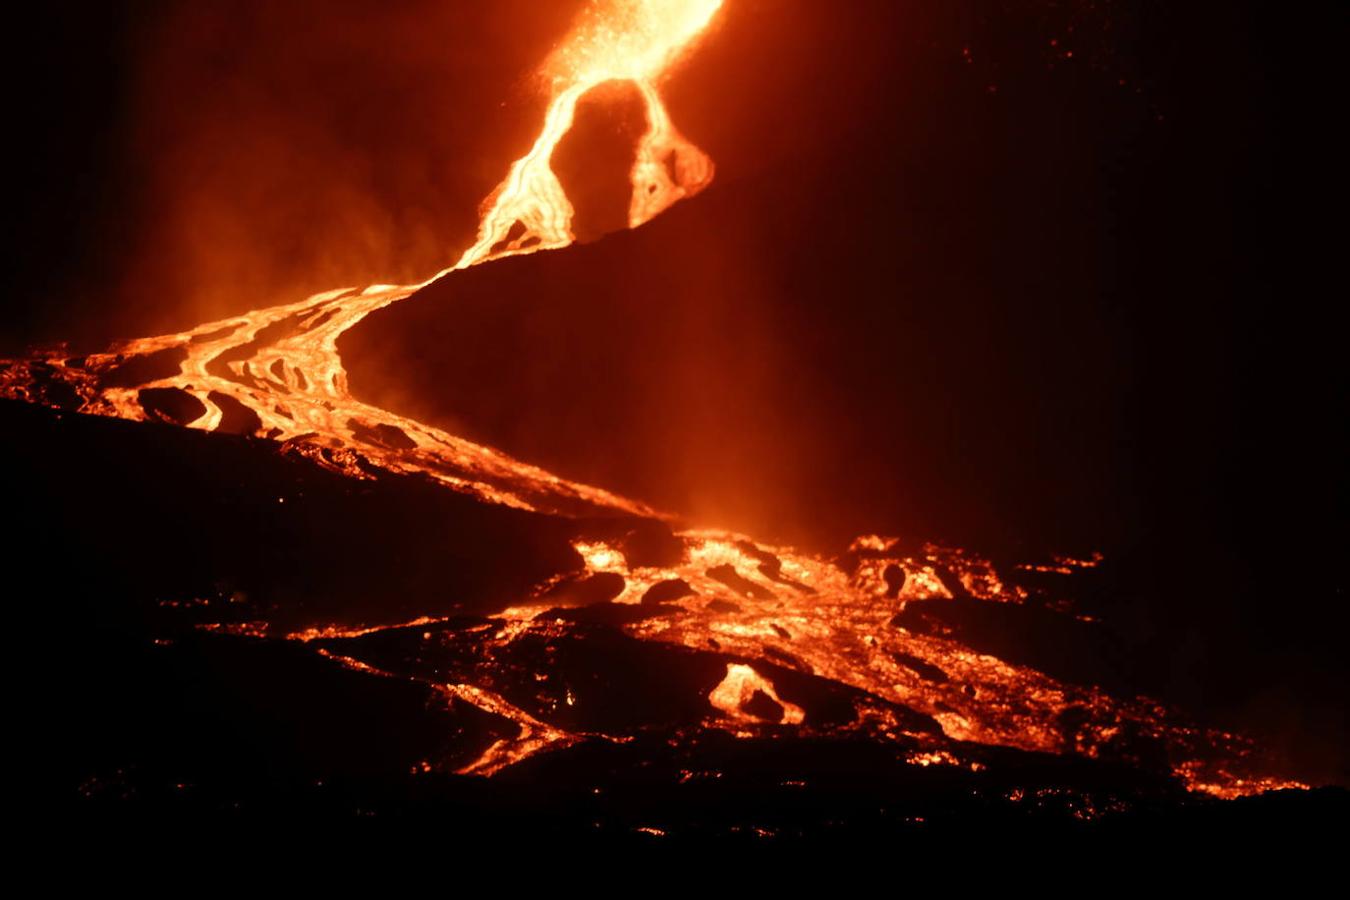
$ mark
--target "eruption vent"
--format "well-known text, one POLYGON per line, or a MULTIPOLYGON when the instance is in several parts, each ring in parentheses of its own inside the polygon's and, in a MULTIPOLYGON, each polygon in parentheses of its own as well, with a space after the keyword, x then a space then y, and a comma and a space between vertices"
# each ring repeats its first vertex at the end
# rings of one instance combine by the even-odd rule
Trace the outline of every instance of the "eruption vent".
POLYGON ((572 33, 544 65, 555 92, 543 128, 530 152, 514 163, 507 177, 488 199, 476 243, 464 253, 456 269, 498 256, 567 246, 575 239, 571 229, 573 208, 551 167, 552 153, 573 124, 577 102, 588 91, 606 81, 631 81, 638 87, 646 108, 648 126, 638 145, 631 177, 630 228, 644 224, 681 198, 695 194, 712 180, 713 164, 705 154, 682 137, 672 124, 654 81, 702 30, 720 7, 722 0, 603 0, 591 6, 572 33))

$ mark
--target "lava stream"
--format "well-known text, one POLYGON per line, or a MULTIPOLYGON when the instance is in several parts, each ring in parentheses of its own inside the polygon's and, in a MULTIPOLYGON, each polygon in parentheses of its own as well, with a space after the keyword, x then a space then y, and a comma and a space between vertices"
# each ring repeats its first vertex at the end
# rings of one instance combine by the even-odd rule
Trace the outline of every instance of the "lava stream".
MULTIPOLYGON (((353 477, 370 477, 370 468, 419 473, 492 502, 546 512, 609 511, 654 515, 645 504, 575 483, 429 426, 364 403, 350 395, 336 340, 364 317, 459 269, 514 255, 564 247, 573 242, 573 207, 551 167, 552 154, 572 126, 579 98, 604 81, 631 81, 642 98, 648 126, 635 147, 628 224, 636 228, 711 182, 713 162, 677 131, 658 91, 659 79, 709 24, 723 0, 596 0, 543 66, 552 86, 540 135, 485 202, 476 241, 453 265, 419 284, 337 289, 295 303, 252 311, 178 333, 130 341, 109 352, 72 360, 56 350, 0 365, 0 397, 54 403, 44 391, 61 390, 62 406, 88 413, 258 434, 353 477)), ((662 601, 682 613, 626 625, 629 636, 697 648, 716 646, 740 659, 776 661, 867 694, 874 726, 890 738, 906 731, 894 710, 913 709, 940 723, 945 739, 1096 756, 1126 727, 1144 731, 1175 753, 1177 773, 1198 789, 1231 795, 1290 783, 1238 775, 1250 750, 1234 737, 1170 723, 1167 712, 1143 700, 1114 701, 1099 690, 1067 686, 1041 673, 974 651, 940 634, 914 634, 892 622, 897 603, 950 601, 956 588, 980 601, 1019 603, 1027 597, 1001 581, 991 564, 955 550, 901 557, 886 538, 859 539, 854 569, 787 549, 759 547, 738 535, 688 531, 677 535, 685 548, 681 562, 667 569, 629 566, 621 549, 600 543, 578 544, 588 574, 621 574, 624 584, 618 603, 646 602, 647 591, 663 583, 684 585, 689 594, 662 601), (1071 707, 1083 722, 1071 736, 1058 723, 1071 707)), ((521 727, 518 740, 498 742, 465 771, 489 774, 535 752, 579 740, 479 686, 457 681, 437 685, 444 694, 512 720, 521 727)), ((769 709, 775 726, 813 727, 803 712, 748 662, 734 662, 707 701, 737 730, 769 709)), ((551 602, 542 590, 494 619, 503 646, 522 634, 551 627, 534 616, 551 602)), ((347 640, 388 627, 316 627, 291 637, 318 642, 347 640)), ((943 747, 918 759, 924 765, 955 758, 943 747)), ((324 651, 349 666, 376 671, 354 657, 324 651)), ((267 634, 265 623, 245 633, 267 634)))
POLYGON ((566 512, 593 505, 650 516, 650 508, 594 487, 571 483, 440 430, 358 401, 350 393, 336 341, 366 316, 455 271, 500 258, 567 246, 573 242, 573 207, 551 167, 552 154, 572 126, 578 100, 596 86, 615 79, 635 82, 645 105, 648 127, 635 148, 629 223, 636 228, 679 200, 703 189, 713 179, 712 161, 676 131, 657 88, 657 80, 708 24, 723 0, 595 0, 543 66, 553 93, 537 140, 485 202, 477 240, 455 264, 419 284, 345 288, 317 294, 297 303, 256 310, 174 334, 128 341, 109 353, 89 355, 74 365, 55 351, 12 363, 0 372, 0 395, 32 400, 36 369, 50 370, 78 392, 80 411, 138 420, 166 417, 146 399, 170 393, 189 411, 168 419, 203 431, 220 429, 231 409, 243 409, 256 419, 247 430, 291 445, 299 452, 360 478, 362 460, 396 472, 421 472, 492 501, 532 509, 566 512), (178 372, 129 384, 110 377, 131 359, 160 357, 178 355, 178 372))

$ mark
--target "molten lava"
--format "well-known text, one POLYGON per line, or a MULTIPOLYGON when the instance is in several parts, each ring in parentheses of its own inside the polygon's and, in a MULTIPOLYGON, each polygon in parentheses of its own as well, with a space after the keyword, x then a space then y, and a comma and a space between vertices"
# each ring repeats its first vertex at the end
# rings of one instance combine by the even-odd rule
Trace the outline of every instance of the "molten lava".
POLYGON ((477 242, 451 267, 416 285, 376 285, 323 292, 297 303, 264 309, 197 326, 187 332, 129 341, 109 353, 89 356, 76 368, 54 353, 0 373, 0 389, 8 396, 28 397, 32 363, 55 367, 80 394, 82 411, 137 420, 165 419, 203 430, 219 430, 229 410, 246 410, 248 428, 358 477, 361 472, 351 450, 392 471, 425 471, 449 485, 504 503, 529 508, 566 509, 578 501, 644 514, 650 509, 604 491, 572 484, 431 427, 360 402, 350 394, 336 340, 366 316, 455 271, 498 258, 564 247, 573 242, 571 205, 550 165, 553 152, 572 124, 578 99, 597 85, 617 79, 635 82, 645 102, 648 124, 638 146, 631 176, 630 226, 635 227, 705 187, 714 175, 711 161, 674 129, 655 82, 708 24, 722 0, 605 0, 593 3, 543 68, 553 92, 539 137, 485 203, 477 242), (122 369, 128 359, 174 359, 176 371, 123 386, 99 377, 122 369), (175 397, 177 414, 156 407, 151 398, 175 397))
POLYGON ((476 243, 463 254, 455 269, 500 256, 564 247, 575 240, 571 228, 573 208, 551 167, 552 153, 573 124, 577 103, 590 89, 610 80, 632 81, 638 88, 646 107, 648 126, 638 145, 631 177, 630 228, 644 224, 678 200, 698 192, 713 179, 712 161, 675 130, 654 81, 705 27, 720 7, 722 0, 606 0, 589 8, 579 25, 544 65, 555 92, 542 129, 529 153, 514 163, 507 177, 488 199, 476 243))
MULTIPOLYGON (((645 105, 647 126, 634 151, 628 225, 635 228, 710 184, 714 164, 675 128, 659 94, 658 80, 712 21, 722 0, 598 0, 542 67, 552 94, 539 135, 484 204, 477 240, 453 266, 416 285, 346 288, 204 324, 181 333, 135 340, 78 360, 53 351, 8 363, 0 372, 0 395, 108 416, 259 435, 346 476, 371 479, 376 472, 419 473, 485 501, 541 512, 658 515, 643 503, 564 479, 414 420, 363 403, 351 395, 336 344, 339 336, 369 314, 454 271, 504 257, 564 247, 573 242, 573 207, 551 167, 552 154, 572 124, 579 99, 596 86, 615 79, 635 83, 645 105)), ((964 765, 958 746, 970 742, 1095 757, 1112 751, 1122 732, 1144 733, 1167 747, 1176 773, 1194 788, 1228 797, 1290 784, 1250 770, 1251 747, 1237 737, 1193 727, 1147 699, 1113 699, 1100 690, 1067 685, 1030 668, 976 652, 939 630, 915 631, 897 620, 908 604, 951 602, 957 593, 982 603, 1027 603, 1027 590, 1004 582, 991 563, 963 551, 927 546, 920 553, 899 551, 894 540, 872 536, 857 540, 847 564, 718 532, 678 531, 680 551, 668 565, 631 565, 621 545, 600 540, 575 544, 586 566, 569 581, 605 576, 621 581, 614 604, 659 605, 669 614, 620 625, 630 637, 732 655, 723 679, 707 696, 708 726, 744 735, 765 728, 824 734, 841 726, 817 723, 761 670, 767 664, 808 673, 856 692, 858 720, 848 726, 888 741, 915 740, 924 748, 907 758, 915 765, 964 765), (897 711, 903 707, 939 723, 941 734, 931 734, 897 711)), ((520 729, 458 772, 488 775, 537 752, 591 738, 619 741, 621 736, 571 732, 474 681, 476 669, 431 682, 444 695, 514 721, 520 729)), ((538 613, 557 605, 559 583, 551 583, 497 615, 478 637, 483 658, 561 626, 538 613)), ((422 627, 432 642, 438 620, 425 617, 401 624, 341 625, 319 622, 286 638, 314 643, 325 656, 372 675, 392 674, 341 646, 377 631, 422 627)), ((275 636, 265 621, 216 625, 244 640, 275 636)), ((1096 562, 1065 559, 1049 569, 1072 572, 1096 562)))

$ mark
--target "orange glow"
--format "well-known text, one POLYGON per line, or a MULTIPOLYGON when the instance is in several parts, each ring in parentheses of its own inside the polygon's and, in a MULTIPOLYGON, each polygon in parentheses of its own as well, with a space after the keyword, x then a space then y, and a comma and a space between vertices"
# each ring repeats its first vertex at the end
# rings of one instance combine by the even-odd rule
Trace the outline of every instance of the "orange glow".
POLYGON ((804 710, 781 699, 770 682, 762 677, 751 666, 742 664, 728 664, 726 677, 709 695, 710 704, 732 718, 743 721, 753 721, 763 718, 746 709, 757 693, 763 694, 782 707, 781 724, 800 725, 804 719, 804 710))
MULTIPOLYGON (((284 306, 255 310, 175 334, 134 340, 73 365, 56 351, 0 366, 0 396, 29 400, 36 365, 53 371, 79 394, 82 412, 144 421, 158 417, 142 402, 145 389, 176 390, 198 402, 202 411, 180 425, 206 430, 222 428, 229 407, 240 406, 257 419, 253 432, 352 478, 370 478, 369 469, 420 474, 488 502, 544 512, 658 515, 644 503, 566 479, 430 426, 360 402, 350 395, 336 340, 364 317, 457 270, 504 257, 564 247, 573 242, 573 208, 550 164, 553 153, 572 124, 580 97, 599 84, 617 79, 635 83, 646 107, 647 126, 634 151, 628 224, 636 228, 711 182, 714 163, 675 129, 658 90, 658 80, 708 27, 723 0, 596 0, 541 68, 552 94, 538 137, 484 204, 477 239, 452 266, 420 284, 336 289, 284 306), (129 386, 102 386, 99 378, 127 361, 160 353, 179 354, 178 372, 129 386)), ((1246 771, 1251 747, 1235 736, 1176 723, 1171 712, 1143 699, 1117 699, 975 651, 943 634, 913 634, 891 623, 904 603, 946 603, 962 592, 973 602, 1025 602, 1025 590, 1005 583, 991 563, 964 551, 927 545, 907 557, 895 538, 869 534, 854 541, 855 567, 722 531, 678 530, 684 556, 670 568, 632 567, 620 546, 598 541, 574 543, 588 574, 616 573, 625 579, 617 603, 638 604, 651 586, 679 578, 691 592, 663 604, 671 613, 622 625, 627 636, 700 650, 715 647, 733 659, 707 703, 742 730, 765 724, 811 731, 805 710, 753 665, 789 667, 864 693, 878 703, 904 706, 937 721, 944 738, 1047 752, 1099 756, 1125 724, 1160 742, 1171 756, 1175 773, 1194 789, 1227 796, 1293 784, 1246 771), (1071 735, 1059 724, 1070 709, 1082 723, 1071 735)), ((583 738, 532 716, 482 686, 436 683, 438 695, 503 716, 518 725, 518 735, 497 742, 461 772, 488 776, 532 754, 583 738)), ((484 653, 545 627, 531 618, 548 601, 546 584, 496 616, 484 653)), ((387 628, 429 625, 440 620, 423 617, 395 625, 347 626, 319 624, 287 636, 300 642, 345 640, 387 628)), ((884 736, 918 738, 890 712, 862 712, 884 736)), ((267 637, 266 621, 202 626, 240 636, 267 637)), ((951 752, 936 749, 908 757, 915 766, 958 764, 951 752)), ((1095 557, 1025 568, 1070 573, 1097 565, 1095 557)), ((357 671, 379 673, 364 662, 323 649, 319 652, 357 671)))
POLYGON ((698 192, 713 179, 712 160, 678 134, 653 82, 707 25, 721 5, 721 0, 597 0, 544 67, 555 91, 541 132, 529 153, 514 163, 506 179, 488 199, 476 243, 466 251, 455 268, 461 268, 495 257, 568 246, 575 239, 571 229, 573 209, 551 167, 552 154, 573 123, 577 103, 585 93, 608 80, 632 81, 639 89, 647 110, 648 128, 640 140, 631 176, 630 228, 640 226, 680 199, 698 192))
MULTIPOLYGON (((944 739, 1095 758, 1106 755, 1124 729, 1147 737, 1166 749, 1175 776, 1191 790, 1225 798, 1306 785, 1264 772, 1254 746, 1243 737, 1190 724, 1173 711, 1145 698, 1115 698, 1098 688, 1062 683, 1037 670, 974 651, 949 635, 912 633, 889 622, 904 600, 888 598, 868 581, 830 561, 788 548, 752 544, 742 535, 706 530, 677 532, 685 547, 682 561, 666 569, 632 568, 618 549, 603 542, 577 542, 588 573, 609 571, 623 575, 627 587, 615 602, 636 603, 648 587, 662 580, 681 578, 693 593, 666 603, 679 614, 653 617, 622 626, 628 636, 700 649, 713 645, 744 662, 728 663, 725 678, 708 694, 708 704, 734 734, 749 736, 762 726, 790 726, 806 733, 819 733, 802 707, 756 667, 759 661, 780 667, 789 658, 797 669, 933 717, 944 739), (767 577, 761 563, 766 555, 778 560, 777 580, 767 577), (1065 713, 1072 710, 1079 723, 1071 733, 1061 725, 1065 713), (728 570, 738 576, 739 592, 727 586, 728 570)), ((436 689, 514 721, 521 730, 516 738, 499 742, 461 772, 489 775, 533 754, 591 737, 617 741, 622 737, 572 733, 534 718, 491 692, 466 685, 436 685, 436 689)), ((859 709, 859 716, 881 737, 914 739, 930 746, 907 755, 912 766, 957 765, 976 770, 982 765, 931 743, 933 735, 913 731, 884 707, 859 709)), ((498 614, 484 653, 557 627, 533 616, 549 605, 546 599, 532 599, 498 614)), ((993 566, 962 551, 930 546, 923 548, 934 565, 957 572, 962 560, 985 571, 994 583, 1003 584, 993 566)), ((288 636, 297 641, 355 637, 385 629, 415 626, 427 620, 376 627, 315 627, 288 636)), ((217 631, 260 637, 268 633, 265 621, 214 627, 217 631)), ((871 552, 892 552, 894 540, 867 540, 871 552)), ((323 650, 319 652, 359 670, 363 663, 323 650)), ((947 603, 951 598, 935 595, 915 603, 947 603)), ((975 602, 1005 602, 997 594, 975 602)))
POLYGON ((285 635, 287 639, 308 643, 315 640, 328 640, 336 638, 352 638, 392 628, 403 628, 434 624, 445 621, 434 617, 422 616, 398 625, 356 626, 337 626, 313 627, 285 635))
MULTIPOLYGON (((209 431, 222 427, 226 404, 238 403, 258 417, 257 432, 280 442, 295 442, 294 450, 355 477, 364 476, 356 459, 339 452, 348 449, 393 472, 424 472, 449 486, 507 506, 562 511, 586 503, 648 515, 652 510, 599 489, 570 483, 432 427, 360 402, 351 396, 337 346, 338 337, 370 314, 455 271, 502 257, 563 247, 573 242, 572 206, 550 166, 553 152, 572 124, 577 102, 587 91, 606 81, 621 79, 636 82, 646 106, 648 127, 635 149, 629 224, 635 228, 712 181, 713 163, 675 130, 655 83, 720 9, 721 0, 595 0, 542 68, 553 93, 539 137, 485 202, 477 240, 453 265, 419 284, 335 289, 298 302, 206 323, 185 332, 131 341, 86 359, 84 372, 76 372, 57 356, 43 357, 81 390, 84 412, 141 420, 152 418, 140 400, 145 389, 178 390, 197 400, 203 412, 182 425, 209 431), (186 354, 177 373, 132 386, 99 388, 85 373, 112 370, 127 358, 174 351, 186 354)), ((0 372, 0 394, 23 399, 28 360, 0 372)))
POLYGON ((472 685, 448 684, 440 687, 447 699, 463 701, 486 711, 496 713, 516 723, 520 730, 514 738, 496 741, 473 762, 458 769, 457 773, 489 776, 545 748, 558 749, 576 742, 579 738, 536 719, 494 693, 472 685))

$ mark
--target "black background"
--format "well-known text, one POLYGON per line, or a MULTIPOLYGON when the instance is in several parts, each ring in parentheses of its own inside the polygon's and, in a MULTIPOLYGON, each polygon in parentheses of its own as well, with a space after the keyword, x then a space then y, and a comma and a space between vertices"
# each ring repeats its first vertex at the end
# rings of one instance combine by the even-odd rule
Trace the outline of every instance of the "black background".
MULTIPOLYGON (((1341 162, 1334 4, 990 3, 853 4, 827 15, 807 4, 730 3, 724 20, 670 86, 675 120, 719 161, 718 184, 707 196, 741 254, 756 246, 755 294, 740 306, 705 310, 758 340, 695 340, 665 348, 711 370, 754 374, 721 391, 703 379, 607 408, 560 388, 529 404, 559 365, 522 365, 476 399, 427 397, 435 364, 353 385, 553 468, 764 535, 825 547, 871 529, 999 547, 1106 551, 1116 587, 1098 602, 1130 631, 1164 696, 1266 735, 1322 777, 1345 779, 1344 393, 1338 321, 1341 162), (670 437, 653 397, 707 413, 670 437), (784 412, 780 374, 791 370, 811 428, 784 412), (836 201, 851 217, 810 234, 836 201)), ((540 106, 527 74, 571 16, 566 4, 246 3, 212 11, 163 2, 46 5, 13 21, 6 108, 10 123, 3 350, 67 339, 86 346, 171 329, 343 284, 419 278, 453 258, 473 233, 473 210, 528 140, 540 106)), ((464 385, 483 380, 493 343, 475 335, 456 348, 464 385)), ((597 342, 571 350, 577 368, 635 361, 597 342)), ((673 236, 705 233, 693 204, 652 225, 673 236)), ((474 272, 537 292, 537 279, 474 272)), ((575 145, 559 168, 581 180, 575 145)), ((546 279, 568 269, 553 261, 532 263, 546 279)), ((685 267, 711 278, 707 253, 685 267)), ((604 223, 603 183, 590 207, 604 223)), ((614 260, 605 240, 583 250, 614 260)))

